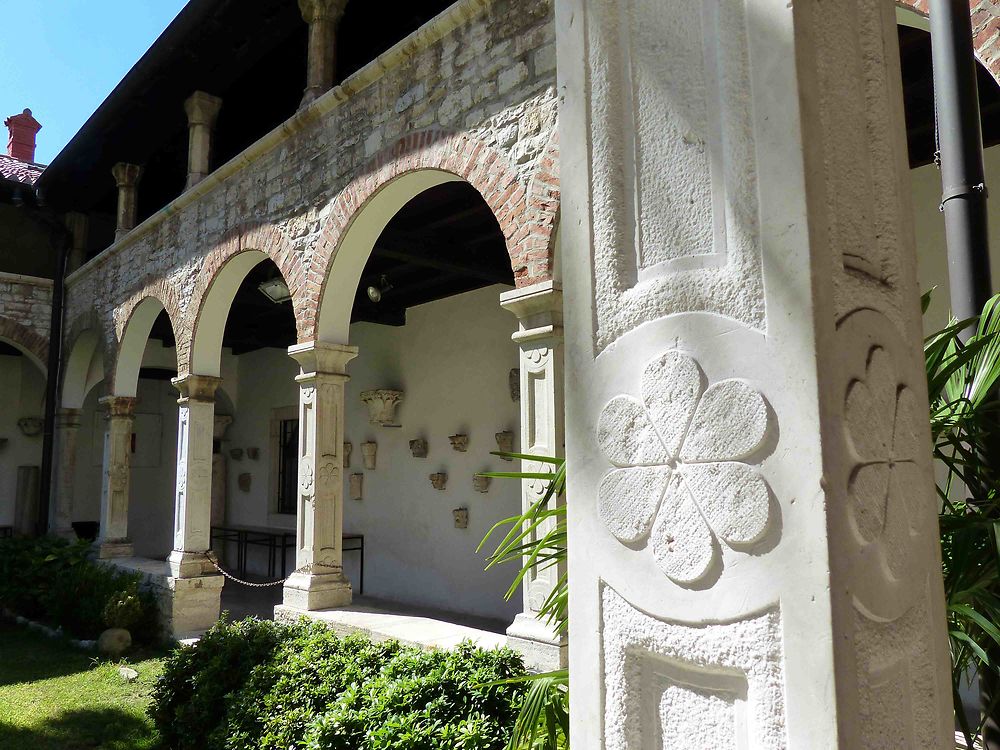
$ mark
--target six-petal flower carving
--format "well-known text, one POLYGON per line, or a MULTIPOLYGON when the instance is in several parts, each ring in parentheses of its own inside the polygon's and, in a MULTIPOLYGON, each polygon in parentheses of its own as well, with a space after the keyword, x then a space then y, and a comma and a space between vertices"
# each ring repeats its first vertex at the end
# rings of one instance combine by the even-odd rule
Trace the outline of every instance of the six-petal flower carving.
POLYGON ((756 468, 742 461, 760 450, 769 429, 769 411, 763 396, 743 380, 723 380, 705 388, 701 371, 694 358, 674 349, 647 364, 641 379, 642 401, 623 394, 612 399, 602 411, 598 425, 598 441, 614 468, 603 477, 598 490, 599 515, 610 531, 624 544, 637 543, 649 536, 655 561, 669 578, 679 583, 692 583, 707 575, 717 555, 714 535, 731 546, 747 546, 763 538, 769 525, 770 490, 756 468))

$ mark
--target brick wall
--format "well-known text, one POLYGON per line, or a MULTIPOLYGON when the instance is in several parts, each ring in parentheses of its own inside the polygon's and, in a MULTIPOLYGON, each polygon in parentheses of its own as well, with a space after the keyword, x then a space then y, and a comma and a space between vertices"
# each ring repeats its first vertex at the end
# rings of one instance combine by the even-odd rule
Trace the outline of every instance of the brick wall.
POLYGON ((67 329, 76 330, 75 320, 98 304, 108 351, 114 352, 130 311, 148 293, 163 301, 177 334, 179 367, 184 372, 198 301, 217 268, 234 252, 250 246, 267 252, 284 272, 293 292, 300 341, 311 337, 319 297, 307 280, 323 260, 324 239, 349 217, 335 214, 364 182, 370 189, 372 174, 389 178, 400 171, 438 163, 467 178, 475 171, 486 202, 500 212, 519 285, 549 278, 552 231, 558 204, 554 27, 551 4, 543 0, 466 0, 458 4, 481 8, 478 13, 438 40, 418 50, 409 44, 404 58, 362 90, 351 92, 351 78, 336 95, 344 98, 339 105, 252 161, 195 201, 147 222, 71 278, 67 302, 67 329), (429 147, 400 150, 404 143, 429 147))
POLYGON ((0 338, 25 349, 44 363, 47 355, 52 299, 52 284, 51 280, 13 274, 0 273, 0 338))

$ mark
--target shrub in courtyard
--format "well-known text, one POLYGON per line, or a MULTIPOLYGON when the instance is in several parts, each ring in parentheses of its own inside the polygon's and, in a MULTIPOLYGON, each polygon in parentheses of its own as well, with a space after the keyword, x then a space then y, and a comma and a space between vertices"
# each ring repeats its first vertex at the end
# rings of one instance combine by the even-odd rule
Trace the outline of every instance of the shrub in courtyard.
POLYGON ((524 692, 523 686, 496 683, 523 674, 523 662, 510 650, 486 651, 465 644, 454 650, 429 652, 391 642, 375 643, 361 636, 340 637, 318 624, 284 625, 250 619, 239 622, 217 624, 196 647, 182 647, 173 653, 156 688, 151 713, 168 746, 180 750, 283 750, 290 748, 369 750, 396 749, 501 750, 506 744, 524 692))
POLYGON ((61 539, 46 537, 37 539, 8 539, 0 541, 0 605, 24 616, 61 627, 76 638, 95 639, 105 628, 105 612, 109 605, 131 599, 129 606, 137 642, 153 642, 158 636, 155 598, 148 592, 140 590, 138 575, 115 570, 95 563, 89 556, 90 547, 87 542, 70 543, 61 539))

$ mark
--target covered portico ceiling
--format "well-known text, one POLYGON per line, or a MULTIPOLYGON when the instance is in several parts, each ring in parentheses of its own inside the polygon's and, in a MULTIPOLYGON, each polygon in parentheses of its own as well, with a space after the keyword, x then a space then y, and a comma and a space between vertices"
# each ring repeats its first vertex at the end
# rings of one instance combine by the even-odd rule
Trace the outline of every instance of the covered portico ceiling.
MULTIPOLYGON (((425 191, 406 204, 383 231, 366 265, 355 295, 352 321, 398 326, 405 325, 407 308, 495 284, 514 286, 513 274, 503 235, 491 210, 473 186, 463 182, 448 182, 425 191), (379 287, 382 292, 380 302, 372 302, 367 291, 369 286, 379 287)), ((296 331, 291 301, 274 303, 258 289, 262 283, 279 276, 278 268, 270 261, 263 261, 252 270, 243 281, 232 305, 222 343, 236 355, 267 347, 285 348, 295 343, 296 331)), ((175 344, 167 316, 163 313, 154 325, 151 336, 170 346, 175 344)))

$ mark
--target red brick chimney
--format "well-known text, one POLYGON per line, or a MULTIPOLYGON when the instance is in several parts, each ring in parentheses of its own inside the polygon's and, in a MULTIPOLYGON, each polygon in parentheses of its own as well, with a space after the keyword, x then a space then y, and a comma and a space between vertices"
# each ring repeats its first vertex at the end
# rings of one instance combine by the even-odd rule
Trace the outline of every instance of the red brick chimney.
POLYGON ((4 122, 9 131, 7 154, 12 157, 21 161, 34 163, 36 143, 36 135, 42 126, 33 117, 30 109, 24 109, 23 113, 8 117, 4 122))

